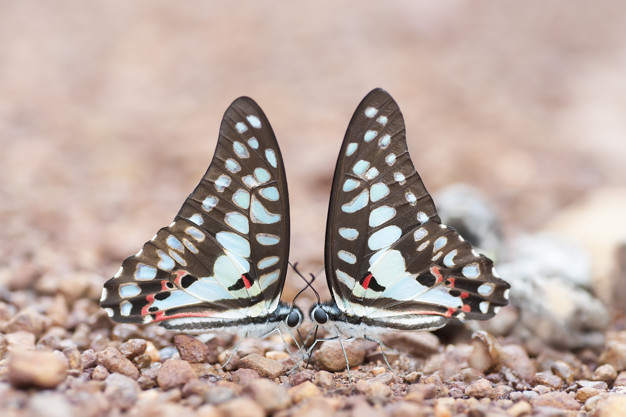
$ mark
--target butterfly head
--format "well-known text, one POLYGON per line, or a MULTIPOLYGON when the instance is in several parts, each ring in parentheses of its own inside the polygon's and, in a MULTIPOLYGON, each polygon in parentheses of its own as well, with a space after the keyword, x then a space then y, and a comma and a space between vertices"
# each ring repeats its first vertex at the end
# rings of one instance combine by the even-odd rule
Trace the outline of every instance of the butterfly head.
POLYGON ((303 315, 302 311, 298 308, 294 306, 293 306, 291 310, 287 316, 284 321, 288 328, 295 329, 297 329, 302 323, 304 318, 303 315))

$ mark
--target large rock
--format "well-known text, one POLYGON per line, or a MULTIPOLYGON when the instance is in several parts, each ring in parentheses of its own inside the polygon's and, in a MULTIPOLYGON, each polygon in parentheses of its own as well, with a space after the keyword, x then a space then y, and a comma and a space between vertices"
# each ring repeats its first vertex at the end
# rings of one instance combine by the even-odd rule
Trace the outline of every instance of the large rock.
POLYGON ((33 387, 38 388, 54 388, 64 381, 66 377, 68 369, 67 363, 57 355, 51 352, 37 351, 28 351, 20 352, 16 351, 11 353, 8 364, 9 381, 13 386, 21 388, 33 387))

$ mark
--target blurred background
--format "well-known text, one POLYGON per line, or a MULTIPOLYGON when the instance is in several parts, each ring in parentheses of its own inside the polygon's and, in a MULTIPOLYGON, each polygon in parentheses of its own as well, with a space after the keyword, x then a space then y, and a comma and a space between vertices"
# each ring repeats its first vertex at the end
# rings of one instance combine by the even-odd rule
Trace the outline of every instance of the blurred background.
MULTIPOLYGON (((582 244, 592 255, 595 277, 608 276, 615 267, 615 249, 626 237, 626 45, 624 20, 626 3, 603 0, 593 2, 401 1, 234 2, 108 1, 65 0, 54 2, 19 0, 0 3, 0 281, 10 287, 35 285, 42 290, 56 280, 72 290, 91 281, 93 292, 160 227, 169 223, 209 166, 223 112, 237 96, 250 95, 263 107, 278 137, 287 169, 292 213, 291 261, 300 261, 304 272, 318 272, 323 266, 324 230, 332 175, 339 147, 352 113, 363 96, 374 87, 385 87, 397 100, 406 118, 410 154, 428 189, 435 194, 449 184, 464 182, 482 192, 502 223, 505 238, 550 230, 582 244)), ((290 272, 285 297, 288 301, 303 283, 290 272)))

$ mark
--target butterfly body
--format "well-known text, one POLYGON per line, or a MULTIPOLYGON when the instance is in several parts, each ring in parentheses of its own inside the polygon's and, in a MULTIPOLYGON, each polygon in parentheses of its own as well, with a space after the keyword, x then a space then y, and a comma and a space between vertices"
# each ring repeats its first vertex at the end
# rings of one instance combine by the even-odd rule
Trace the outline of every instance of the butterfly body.
POLYGON ((134 255, 124 260, 117 274, 105 283, 100 304, 114 321, 132 323, 158 323, 169 329, 196 334, 217 331, 246 336, 262 336, 285 327, 297 327, 303 318, 300 310, 280 301, 288 263, 289 243, 289 211, 287 186, 282 158, 272 129, 264 113, 251 98, 241 97, 233 102, 224 114, 213 160, 197 187, 186 200, 172 223, 163 228, 134 255))
POLYGON ((479 254, 454 229, 442 224, 433 201, 409 157, 403 117, 397 104, 385 90, 377 89, 369 93, 358 106, 348 127, 335 169, 326 230, 325 271, 332 298, 330 302, 314 304, 309 313, 312 320, 339 338, 358 337, 372 338, 390 330, 433 330, 444 326, 451 318, 484 320, 494 316, 500 307, 507 304, 509 285, 497 276, 491 260, 479 254))

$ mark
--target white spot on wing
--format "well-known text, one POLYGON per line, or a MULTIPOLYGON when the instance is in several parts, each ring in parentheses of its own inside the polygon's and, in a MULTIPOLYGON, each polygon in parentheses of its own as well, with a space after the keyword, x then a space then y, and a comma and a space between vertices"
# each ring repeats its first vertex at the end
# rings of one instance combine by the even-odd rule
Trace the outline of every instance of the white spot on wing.
POLYGON ((489 296, 493 292, 495 288, 494 284, 488 283, 484 283, 478 287, 477 292, 481 295, 485 296, 489 296))
POLYGON ((182 241, 186 248, 191 252, 195 254, 198 254, 199 252, 198 248, 186 238, 183 238, 182 241))
POLYGON ((338 232, 344 239, 352 241, 356 239, 359 235, 359 233, 356 229, 352 228, 339 228, 338 232))
POLYGON ((197 213, 196 213, 191 216, 190 216, 189 220, 199 226, 203 224, 204 222, 204 221, 201 214, 197 213))
POLYGON ((510 293, 510 289, 506 289, 503 293, 503 297, 507 300, 509 300, 510 293))
POLYGON ((249 223, 247 217, 238 212, 230 212, 225 214, 224 220, 227 225, 239 232, 243 234, 249 234, 249 223))
POLYGON ((100 302, 104 301, 107 297, 108 296, 108 292, 106 288, 103 288, 100 299, 100 302))
POLYGON ((391 245, 397 241, 401 237, 402 231, 399 226, 391 225, 379 230, 371 235, 368 240, 368 246, 370 250, 377 250, 391 245))
POLYGON ((392 207, 384 205, 379 207, 375 209, 370 212, 369 221, 369 226, 373 228, 377 227, 385 223, 395 217, 396 213, 396 209, 392 207))
POLYGON ((428 235, 428 231, 422 227, 421 227, 415 231, 413 237, 414 235, 414 239, 416 242, 421 240, 426 236, 428 235))
POLYGON ((259 193, 266 199, 270 201, 278 201, 279 199, 279 195, 278 190, 275 186, 272 186, 261 189, 259 193))
POLYGON ((349 264, 355 264, 357 259, 355 255, 349 252, 343 250, 339 250, 337 254, 338 258, 349 264))
POLYGON ((378 132, 374 130, 368 130, 364 135, 364 139, 366 142, 370 142, 377 136, 378 132))
POLYGON ((202 205, 203 209, 208 212, 209 212, 218 204, 218 200, 217 197, 212 196, 208 196, 203 200, 202 205))
POLYGON ((377 120, 378 123, 384 126, 385 125, 387 124, 388 120, 387 116, 381 115, 377 120))
POLYGON ((275 152, 271 149, 266 149, 265 151, 265 155, 267 160, 270 164, 272 167, 277 168, 277 160, 275 152))
POLYGON ((467 265, 462 269, 462 274, 467 278, 476 278, 480 276, 480 272, 479 265, 476 263, 472 263, 467 265))
POLYGON ((125 317, 129 316, 131 312, 132 306, 132 304, 131 303, 127 301, 124 301, 120 303, 120 314, 125 317))
POLYGON ((123 267, 120 267, 114 276, 114 278, 118 278, 122 275, 123 271, 123 267))
POLYGON ((454 259, 458 252, 457 249, 453 249, 455 250, 450 251, 444 258, 443 262, 445 266, 451 268, 455 266, 454 259))
POLYGON ((421 252, 422 251, 427 247, 429 246, 430 242, 430 240, 428 240, 424 242, 419 246, 418 245, 417 251, 421 252))
POLYGON ((422 224, 428 222, 429 218, 425 213, 420 211, 420 212, 417 213, 417 220, 422 224))
POLYGON ((254 168, 254 175, 260 184, 262 184, 270 180, 271 179, 271 175, 270 174, 266 169, 258 167, 260 168, 254 168))
POLYGON ((346 149, 346 156, 350 156, 357 150, 358 144, 356 143, 349 143, 346 149))
POLYGON ((373 167, 372 166, 365 174, 365 179, 369 181, 375 178, 379 175, 379 172, 377 168, 373 167))
POLYGON ((125 298, 133 297, 141 293, 140 287, 137 284, 133 283, 126 283, 128 284, 123 284, 119 286, 119 289, 120 297, 125 298))
POLYGON ((368 161, 362 160, 358 160, 355 164, 352 170, 357 176, 360 176, 369 168, 370 164, 368 161))
POLYGON ((166 242, 169 247, 180 252, 184 252, 184 248, 182 244, 175 236, 171 235, 166 238, 166 242))
POLYGON ((396 161, 396 156, 394 153, 389 153, 385 158, 385 162, 388 164, 386 165, 392 166, 396 161))
POLYGON ((364 112, 365 116, 369 118, 371 118, 375 116, 378 112, 378 109, 370 106, 371 107, 366 108, 366 109, 364 112))
POLYGON ((237 122, 235 126, 236 130, 240 133, 243 133, 247 131, 248 129, 245 123, 241 122, 237 122))
POLYGON ((174 268, 175 264, 174 260, 168 255, 164 252, 160 250, 157 250, 157 255, 159 256, 160 260, 158 264, 157 263, 158 268, 166 271, 170 271, 174 268))
POLYGON ((157 270, 154 267, 140 263, 138 263, 136 267, 135 278, 137 280, 151 280, 155 278, 157 274, 157 270))
POLYGON ((259 118, 254 115, 249 115, 246 117, 251 126, 257 129, 261 128, 261 123, 259 119, 259 118))
POLYGON ((389 134, 385 134, 379 139, 378 146, 382 149, 386 149, 390 143, 391 138, 389 134))
POLYGON ((236 254, 246 258, 250 257, 250 244, 247 239, 235 233, 231 232, 218 232, 215 237, 219 244, 225 249, 236 254))
POLYGON ((407 201, 411 206, 415 206, 417 202, 417 200, 414 194, 410 191, 409 191, 405 193, 405 197, 407 201))
POLYGON ((114 315, 114 311, 110 308, 104 308, 105 312, 107 313, 108 317, 113 317, 114 315))
POLYGON ((406 182, 406 178, 405 177, 402 173, 398 172, 395 172, 394 175, 394 179, 401 185, 402 185, 406 182))
POLYGON ((349 178, 344 182, 342 190, 343 189, 344 192, 348 192, 353 190, 357 188, 359 184, 359 182, 353 179, 349 178))
POLYGON ((249 208, 250 202, 250 195, 248 191, 242 189, 238 189, 233 195, 232 199, 235 204, 239 207, 246 210, 249 208))
POLYGON ((282 215, 269 212, 257 198, 253 195, 251 199, 251 203, 250 216, 252 222, 259 224, 273 224, 279 222, 282 215))
POLYGON ((254 149, 258 149, 259 145, 258 140, 254 137, 252 137, 247 141, 250 147, 254 149))
POLYGON ((271 257, 266 257, 262 259, 257 263, 257 267, 260 269, 265 269, 270 267, 274 265, 279 262, 279 257, 277 256, 269 256, 271 257))
POLYGON ((369 192, 366 188, 354 198, 354 199, 347 203, 342 205, 342 211, 348 213, 353 213, 362 209, 367 206, 369 198, 369 192))
POLYGON ((241 170, 241 166, 235 160, 231 158, 230 158, 225 161, 225 165, 228 171, 230 171, 232 173, 236 173, 240 171, 241 170))
POLYGON ((435 240, 433 247, 433 251, 437 251, 443 248, 447 243, 447 237, 443 236, 441 236, 435 240))
POLYGON ((223 192, 225 188, 229 186, 231 182, 231 178, 225 174, 221 174, 215 182, 215 187, 218 192, 223 192))
POLYGON ((372 202, 376 202, 382 199, 388 195, 389 195, 390 191, 387 185, 381 182, 380 182, 373 184, 370 188, 370 197, 372 202))
POLYGON ((185 232, 194 239, 199 242, 202 242, 205 238, 206 237, 204 233, 198 229, 192 226, 185 228, 185 232))
POLYGON ((233 149, 236 155, 240 158, 248 158, 250 155, 248 151, 245 146, 241 142, 237 141, 236 141, 234 142, 233 143, 233 149))
POLYGON ((280 240, 279 236, 267 233, 259 233, 257 234, 256 235, 256 239, 261 245, 268 246, 277 244, 280 240))
POLYGON ((243 177, 242 180, 247 187, 249 188, 253 188, 258 186, 259 184, 257 180, 251 175, 247 175, 243 177))
POLYGON ((489 301, 482 301, 481 303, 480 301, 479 307, 480 311, 484 314, 485 314, 488 312, 489 308, 489 301))

